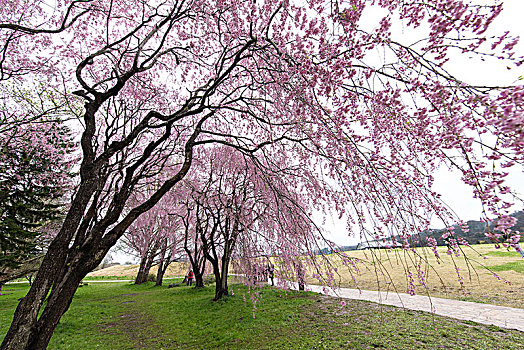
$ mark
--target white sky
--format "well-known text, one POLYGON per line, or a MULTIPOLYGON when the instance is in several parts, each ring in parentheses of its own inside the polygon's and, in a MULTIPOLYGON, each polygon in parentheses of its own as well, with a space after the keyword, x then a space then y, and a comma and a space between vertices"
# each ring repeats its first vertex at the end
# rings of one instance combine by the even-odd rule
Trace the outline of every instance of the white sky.
MULTIPOLYGON (((507 70, 507 65, 494 60, 487 64, 478 60, 473 60, 463 55, 458 55, 446 64, 445 68, 459 79, 471 84, 499 86, 514 85, 519 77, 524 75, 524 66, 507 70)), ((451 172, 447 169, 440 169, 435 175, 435 183, 433 189, 442 195, 443 200, 462 220, 479 220, 482 210, 480 202, 474 199, 472 189, 460 181, 460 174, 456 171, 451 172)), ((524 56, 524 0, 504 0, 504 10, 492 24, 486 35, 500 35, 508 30, 512 36, 521 36, 521 41, 516 48, 516 52, 524 56)), ((323 227, 329 232, 328 237, 340 245, 353 245, 360 242, 359 237, 348 237, 345 219, 330 218, 323 227)), ((524 196, 524 170, 513 167, 510 174, 506 179, 506 184, 519 193, 524 196)), ((403 28, 399 23, 393 22, 393 38, 404 43, 416 41, 417 37, 415 30, 403 28)), ((372 23, 379 23, 381 11, 368 10, 363 17, 366 21, 366 29, 371 29, 372 23)), ((512 209, 517 210, 522 209, 522 203, 516 203, 512 209)), ((439 229, 442 224, 435 222, 434 227, 439 229)), ((524 79, 518 83, 524 85, 524 79)))
MULTIPOLYGON (((488 65, 484 62, 471 60, 466 56, 459 55, 451 60, 446 66, 447 70, 461 80, 471 84, 494 85, 514 85, 519 76, 524 76, 524 66, 510 70, 506 69, 506 64, 497 64, 498 61, 493 61, 488 65)), ((456 172, 451 172, 447 169, 441 169, 435 176, 434 190, 442 195, 444 201, 462 220, 479 220, 481 213, 481 206, 478 200, 473 199, 472 190, 460 181, 460 175, 456 172)), ((503 11, 493 23, 487 34, 501 34, 508 30, 512 35, 521 37, 521 41, 516 48, 517 53, 524 55, 524 4, 524 0, 505 0, 503 11)), ((361 240, 357 237, 347 237, 346 221, 335 218, 328 219, 323 228, 328 232, 327 237, 340 245, 351 245, 356 244, 361 240)), ((524 169, 518 169, 514 167, 507 179, 507 184, 519 193, 524 195, 524 169)), ((407 40, 416 39, 416 30, 403 28, 394 22, 394 29, 393 36, 402 38, 405 44, 407 40)), ((135 260, 124 253, 111 253, 113 260, 122 263, 135 260)), ((375 18, 377 23, 381 17, 379 12, 373 14, 371 9, 365 16, 367 25, 373 25, 375 18)), ((517 210, 522 209, 522 204, 516 204, 513 209, 517 210)), ((434 227, 438 227, 437 222, 434 227)))

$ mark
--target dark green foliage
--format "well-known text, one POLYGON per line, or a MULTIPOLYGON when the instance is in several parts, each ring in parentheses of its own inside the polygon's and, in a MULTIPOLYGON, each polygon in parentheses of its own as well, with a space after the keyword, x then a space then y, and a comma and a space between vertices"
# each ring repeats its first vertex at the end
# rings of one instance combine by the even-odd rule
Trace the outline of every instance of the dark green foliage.
MULTIPOLYGON (((20 261, 36 253, 38 249, 36 239, 41 233, 37 230, 43 223, 55 220, 59 217, 59 205, 48 201, 57 190, 45 185, 41 186, 30 182, 6 181, 0 182, 0 247, 1 251, 0 258, 0 266, 14 268, 18 266, 20 261)), ((34 170, 29 168, 27 168, 21 170, 31 172, 34 170)))
POLYGON ((203 281, 205 286, 215 283, 215 276, 212 274, 207 274, 206 276, 205 274, 203 281))
POLYGON ((37 254, 43 250, 46 236, 49 232, 51 225, 60 219, 63 204, 61 200, 69 185, 70 175, 67 171, 71 164, 66 160, 73 145, 70 139, 68 128, 58 121, 54 121, 49 124, 28 127, 22 131, 8 135, 1 135, 0 144, 0 275, 5 275, 7 269, 15 269, 28 258, 37 254))

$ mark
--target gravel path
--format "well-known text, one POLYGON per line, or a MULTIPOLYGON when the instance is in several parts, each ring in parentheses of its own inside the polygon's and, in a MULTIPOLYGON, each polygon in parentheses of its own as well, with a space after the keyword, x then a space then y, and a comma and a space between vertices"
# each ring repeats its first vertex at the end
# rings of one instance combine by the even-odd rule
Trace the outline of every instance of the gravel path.
MULTIPOLYGON (((430 312, 434 312, 435 314, 463 320, 467 320, 490 325, 495 325, 500 327, 524 331, 524 309, 507 307, 495 305, 469 302, 418 295, 413 296, 402 293, 370 291, 345 288, 340 288, 335 291, 328 289, 328 295, 335 296, 343 298, 363 300, 415 310, 430 312)), ((315 292, 325 294, 323 286, 313 285, 308 285, 305 289, 315 292)))

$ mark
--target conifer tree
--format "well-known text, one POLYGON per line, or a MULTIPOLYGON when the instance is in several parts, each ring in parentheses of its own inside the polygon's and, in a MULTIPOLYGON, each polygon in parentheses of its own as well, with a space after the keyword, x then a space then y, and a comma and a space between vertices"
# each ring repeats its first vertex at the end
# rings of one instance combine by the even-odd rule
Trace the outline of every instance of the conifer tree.
POLYGON ((60 220, 62 209, 64 205, 64 196, 70 187, 70 173, 68 169, 71 163, 67 160, 73 146, 69 130, 61 121, 57 120, 50 123, 26 125, 11 132, 1 133, 0 138, 0 276, 3 280, 15 269, 28 259, 44 251, 46 238, 52 235, 51 224, 60 220))

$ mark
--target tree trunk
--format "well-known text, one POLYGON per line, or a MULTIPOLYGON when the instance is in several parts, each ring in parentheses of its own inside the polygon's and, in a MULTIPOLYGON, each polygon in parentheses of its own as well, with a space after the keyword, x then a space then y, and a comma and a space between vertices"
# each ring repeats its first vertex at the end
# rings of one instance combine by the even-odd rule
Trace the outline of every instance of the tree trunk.
POLYGON ((84 181, 81 182, 78 191, 64 220, 62 228, 50 245, 41 265, 36 277, 28 293, 21 301, 18 305, 15 311, 12 323, 0 347, 3 350, 11 349, 15 350, 24 349, 31 349, 31 343, 39 331, 37 325, 38 315, 40 310, 44 303, 49 291, 59 276, 57 272, 62 270, 64 266, 69 248, 68 247, 74 235, 78 228, 88 203, 94 191, 98 185, 96 180, 91 176, 87 175, 81 171, 81 177, 84 181))
POLYGON ((110 248, 88 251, 69 251, 69 256, 60 274, 50 270, 40 270, 29 292, 22 300, 17 307, 12 325, 0 349, 33 350, 41 350, 46 349, 55 329, 63 314, 67 311, 80 282, 86 275, 100 263, 107 252, 110 248), (39 305, 37 297, 43 295, 43 299, 47 296, 46 287, 47 283, 53 283, 53 288, 47 299, 46 305, 39 318, 38 316, 39 308, 34 308, 34 305, 39 305), (28 319, 34 319, 34 324, 26 323, 28 319))
POLYGON ((87 272, 83 274, 79 273, 68 273, 69 276, 65 276, 62 281, 58 286, 54 286, 52 291, 47 301, 47 304, 38 320, 38 332, 29 348, 30 349, 46 349, 49 342, 62 316, 68 309, 80 282, 85 276, 87 272))
POLYGON ((147 254, 142 257, 142 258, 140 262, 139 269, 137 275, 135 279, 135 284, 141 284, 147 281, 147 275, 149 271, 146 266, 147 266, 147 262, 148 258, 147 254))
POLYGON ((170 264, 170 261, 168 260, 161 265, 159 265, 159 266, 157 274, 157 278, 155 286, 161 286, 163 282, 163 278, 167 269, 170 264))
POLYGON ((161 286, 163 281, 163 278, 167 269, 171 262, 172 257, 172 253, 171 253, 166 257, 165 258, 165 254, 167 250, 167 242, 163 247, 161 252, 160 259, 158 267, 156 281, 155 286, 161 286))
POLYGON ((194 271, 195 283, 195 288, 200 288, 204 287, 203 276, 204 276, 203 273, 200 272, 196 270, 192 270, 194 271))
POLYGON ((149 281, 148 280, 148 279, 151 267, 152 267, 152 259, 148 259, 142 272, 141 278, 139 280, 137 275, 137 279, 135 282, 135 284, 141 284, 149 281))
MULTIPOLYGON (((167 244, 166 240, 163 240, 162 245, 160 252, 160 257, 158 265, 156 279, 155 286, 161 286, 162 284, 163 277, 165 272, 164 267, 165 254, 167 249, 167 244)), ((168 265, 168 263, 165 264, 168 265)))
MULTIPOLYGON (((228 290, 228 277, 229 263, 232 249, 234 245, 226 245, 224 250, 224 254, 221 261, 221 272, 215 273, 216 278, 215 301, 225 296, 229 295, 228 290)), ((218 260, 217 258, 216 268, 219 268, 218 260)))
POLYGON ((213 300, 216 301, 220 300, 222 297, 230 295, 228 293, 227 287, 226 289, 223 289, 218 283, 215 292, 215 296, 213 300))
POLYGON ((298 288, 300 291, 304 291, 305 289, 305 270, 301 262, 298 262, 297 267, 297 274, 298 288))
POLYGON ((158 242, 156 242, 152 248, 150 246, 147 250, 146 255, 142 258, 139 270, 134 284, 141 284, 147 282, 149 274, 151 268, 158 249, 158 242))
POLYGON ((206 264, 206 260, 204 254, 195 256, 195 263, 194 265, 192 264, 195 281, 195 288, 203 288, 204 284, 203 280, 206 264))
MULTIPOLYGON (((222 298, 223 296, 228 294, 228 293, 227 289, 225 291, 222 287, 222 277, 220 272, 219 261, 218 259, 214 258, 209 254, 206 254, 207 259, 209 260, 212 265, 216 283, 215 292, 215 296, 213 300, 216 301, 222 298)), ((227 288, 227 284, 226 287, 227 288)))
POLYGON ((192 270, 193 270, 195 281, 195 288, 200 288, 204 287, 203 277, 205 269, 206 261, 205 254, 203 251, 204 247, 200 247, 195 243, 194 249, 193 253, 187 246, 187 240, 184 247, 184 248, 189 258, 192 270))
POLYGON ((223 275, 221 275, 219 263, 215 250, 213 248, 212 250, 214 257, 208 250, 208 245, 207 241, 203 238, 205 256, 207 260, 209 260, 212 265, 216 283, 215 292, 215 296, 213 300, 216 301, 220 299, 225 295, 228 295, 227 286, 226 282, 226 288, 224 291, 222 281, 223 275))
MULTIPOLYGON (((67 311, 80 281, 99 264, 110 249, 139 215, 150 209, 187 174, 192 162, 194 143, 201 131, 202 125, 214 112, 208 113, 200 119, 190 137, 185 143, 184 151, 185 155, 184 162, 176 174, 164 182, 161 188, 142 204, 134 208, 121 220, 120 216, 133 187, 132 171, 130 181, 124 181, 123 187, 113 197, 115 206, 105 214, 104 218, 95 223, 93 218, 97 216, 98 197, 103 188, 108 176, 106 169, 110 158, 118 147, 111 148, 102 155, 97 156, 93 144, 96 128, 95 115, 100 107, 111 95, 116 96, 134 72, 126 78, 118 81, 109 94, 96 93, 94 99, 85 103, 84 128, 80 142, 82 148, 83 158, 80 168, 80 182, 60 230, 49 246, 36 277, 29 291, 16 308, 12 322, 1 345, 0 350, 35 350, 46 349, 49 341, 62 315, 67 311), (52 292, 43 311, 39 317, 40 312, 52 287, 52 292)), ((150 156, 156 144, 150 143, 154 147, 143 152, 145 159, 150 156)), ((166 128, 165 138, 170 136, 166 128)))
MULTIPOLYGON (((45 339, 50 339, 55 327, 58 323, 59 317, 54 324, 49 324, 44 327, 40 328, 41 323, 40 320, 44 315, 39 319, 38 314, 52 285, 56 285, 57 291, 65 288, 63 279, 57 273, 65 264, 59 262, 63 261, 66 255, 67 247, 57 247, 58 243, 52 243, 44 260, 41 268, 32 286, 29 291, 16 308, 12 323, 0 348, 3 350, 11 349, 15 350, 24 349, 45 349, 48 343, 39 347, 35 344, 43 344, 45 339)), ((57 307, 55 311, 55 315, 62 314, 67 310, 72 296, 65 295, 60 297, 65 304, 57 307)), ((56 302, 56 298, 50 303, 48 302, 45 309, 55 306, 56 302)), ((49 319, 51 313, 47 312, 45 319, 49 319)), ((77 284, 73 287, 76 291, 77 284)), ((53 294, 57 295, 58 291, 53 294)))
POLYGON ((163 279, 165 271, 163 267, 164 267, 163 259, 159 262, 158 267, 156 279, 155 286, 162 286, 163 279))
POLYGON ((299 291, 303 291, 305 290, 305 286, 303 281, 301 280, 299 280, 298 284, 299 288, 299 291))
POLYGON ((228 294, 227 279, 227 274, 225 275, 218 270, 219 269, 218 262, 217 262, 216 266, 217 270, 215 273, 216 284, 214 301, 216 301, 220 300, 223 296, 227 296, 228 294))
POLYGON ((220 285, 221 289, 221 294, 224 295, 229 295, 228 292, 228 280, 229 260, 229 254, 226 255, 228 256, 224 256, 222 260, 222 269, 220 285))

